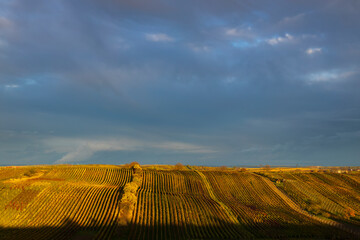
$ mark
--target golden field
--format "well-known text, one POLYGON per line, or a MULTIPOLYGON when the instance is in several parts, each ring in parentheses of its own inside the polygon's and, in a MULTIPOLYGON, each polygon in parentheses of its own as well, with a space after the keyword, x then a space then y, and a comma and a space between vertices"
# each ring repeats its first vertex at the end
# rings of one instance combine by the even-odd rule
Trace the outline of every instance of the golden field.
POLYGON ((134 163, 120 166, 100 165, 65 165, 10 167, 0 167, 0 239, 360 239, 360 171, 320 170, 316 168, 250 168, 200 167, 177 165, 141 165, 134 163))

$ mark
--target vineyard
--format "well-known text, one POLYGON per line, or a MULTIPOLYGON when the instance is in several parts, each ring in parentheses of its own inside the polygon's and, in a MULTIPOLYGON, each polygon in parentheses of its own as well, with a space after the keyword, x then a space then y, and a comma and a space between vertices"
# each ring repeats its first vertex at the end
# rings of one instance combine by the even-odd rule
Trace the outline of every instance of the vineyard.
POLYGON ((360 215, 358 214, 360 211, 360 174, 354 174, 322 173, 312 172, 314 173, 294 173, 278 173, 268 174, 273 179, 283 179, 278 184, 281 189, 302 208, 315 215, 333 219, 359 226, 360 228, 360 215))
POLYGON ((167 168, 143 167, 137 164, 122 166, 82 165, 76 166, 61 165, 57 166, 9 167, 0 167, 0 239, 228 239, 355 239, 360 237, 360 173, 347 173, 280 171, 246 171, 219 169, 206 170, 194 167, 179 169, 169 166, 167 168))
MULTIPOLYGON (((68 239, 72 236, 81 235, 91 236, 98 239, 105 239, 111 236, 117 227, 118 209, 118 204, 124 185, 131 180, 131 169, 121 168, 61 167, 43 168, 37 169, 38 176, 21 179, 11 179, 14 175, 14 171, 2 171, 1 179, 10 179, 1 182, 0 189, 0 203, 2 206, 0 209, 0 225, 4 230, 0 231, 0 239, 68 239)), ((20 169, 16 172, 22 172, 20 169)))

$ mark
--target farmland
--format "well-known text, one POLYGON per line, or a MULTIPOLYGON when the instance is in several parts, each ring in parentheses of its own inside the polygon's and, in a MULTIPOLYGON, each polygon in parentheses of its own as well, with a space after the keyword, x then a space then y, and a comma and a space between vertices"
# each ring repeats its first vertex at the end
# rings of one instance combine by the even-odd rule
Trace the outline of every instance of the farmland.
POLYGON ((266 170, 262 169, 238 169, 162 166, 141 166, 134 163, 121 166, 95 165, 78 165, 0 167, 0 239, 230 239, 355 239, 360 237, 360 172, 337 173, 329 171, 321 171, 289 169, 266 170))

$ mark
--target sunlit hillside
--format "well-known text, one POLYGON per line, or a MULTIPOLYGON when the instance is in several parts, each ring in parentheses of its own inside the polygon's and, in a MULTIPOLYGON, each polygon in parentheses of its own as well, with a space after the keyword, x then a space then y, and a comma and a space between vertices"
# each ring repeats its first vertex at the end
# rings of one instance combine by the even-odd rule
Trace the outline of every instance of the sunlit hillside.
POLYGON ((360 171, 341 172, 306 169, 281 169, 212 168, 185 166, 179 164, 175 166, 141 166, 136 163, 121 166, 91 165, 28 166, 24 167, 0 167, 0 239, 231 239, 360 239, 360 171))

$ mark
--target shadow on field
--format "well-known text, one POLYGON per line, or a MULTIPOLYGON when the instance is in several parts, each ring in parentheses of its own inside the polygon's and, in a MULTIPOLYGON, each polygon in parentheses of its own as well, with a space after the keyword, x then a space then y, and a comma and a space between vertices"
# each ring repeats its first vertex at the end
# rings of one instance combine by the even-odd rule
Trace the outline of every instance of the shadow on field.
POLYGON ((82 227, 70 220, 66 220, 61 227, 8 228, 0 227, 0 240, 61 239, 85 240, 92 239, 358 239, 358 237, 332 227, 315 225, 298 225, 276 226, 265 225, 249 226, 239 226, 239 225, 220 222, 218 226, 199 226, 187 224, 178 225, 166 224, 160 225, 156 224, 148 226, 135 224, 126 227, 115 224, 111 224, 105 225, 100 223, 97 227, 82 227), (250 230, 251 234, 246 230, 250 230))

